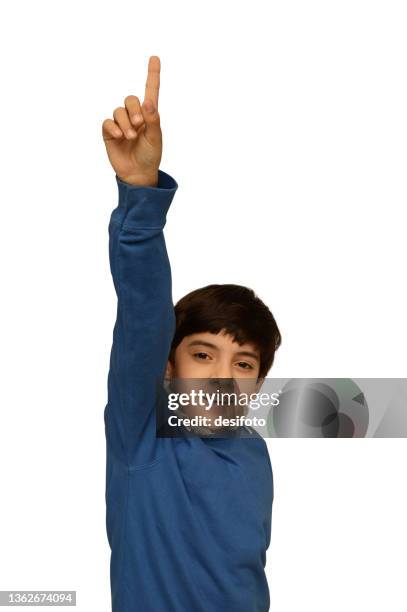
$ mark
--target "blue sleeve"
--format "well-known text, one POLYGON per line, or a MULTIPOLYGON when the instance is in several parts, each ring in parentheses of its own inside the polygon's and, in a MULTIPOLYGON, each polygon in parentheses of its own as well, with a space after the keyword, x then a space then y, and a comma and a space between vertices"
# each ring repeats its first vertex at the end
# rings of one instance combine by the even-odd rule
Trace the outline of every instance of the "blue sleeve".
POLYGON ((172 299, 171 272, 163 231, 167 213, 178 186, 175 180, 168 174, 159 169, 157 187, 134 186, 124 182, 116 175, 119 195, 118 206, 112 212, 109 225, 109 252, 110 266, 117 298, 117 315, 114 328, 108 379, 108 400, 104 414, 107 444, 117 459, 129 467, 149 463, 156 459, 156 405, 158 388, 162 384, 175 327, 175 317, 172 299))

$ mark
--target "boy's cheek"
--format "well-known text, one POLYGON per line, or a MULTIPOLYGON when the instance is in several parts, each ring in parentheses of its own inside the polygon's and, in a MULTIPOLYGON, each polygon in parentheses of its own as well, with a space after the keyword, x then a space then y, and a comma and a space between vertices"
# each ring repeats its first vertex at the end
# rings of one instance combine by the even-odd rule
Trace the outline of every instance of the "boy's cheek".
POLYGON ((180 346, 176 351, 175 355, 173 371, 173 376, 176 378, 185 378, 183 379, 201 378, 207 376, 207 371, 204 365, 201 365, 194 357, 180 349, 180 346))

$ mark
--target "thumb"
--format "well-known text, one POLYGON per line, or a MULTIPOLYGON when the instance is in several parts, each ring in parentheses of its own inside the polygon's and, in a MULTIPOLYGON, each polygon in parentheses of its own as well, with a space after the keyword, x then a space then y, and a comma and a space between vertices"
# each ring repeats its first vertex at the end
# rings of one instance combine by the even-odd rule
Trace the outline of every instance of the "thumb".
POLYGON ((160 117, 157 109, 155 105, 151 99, 145 99, 141 106, 141 110, 145 123, 145 127, 144 134, 146 138, 152 145, 159 144, 161 141, 161 136, 160 117))

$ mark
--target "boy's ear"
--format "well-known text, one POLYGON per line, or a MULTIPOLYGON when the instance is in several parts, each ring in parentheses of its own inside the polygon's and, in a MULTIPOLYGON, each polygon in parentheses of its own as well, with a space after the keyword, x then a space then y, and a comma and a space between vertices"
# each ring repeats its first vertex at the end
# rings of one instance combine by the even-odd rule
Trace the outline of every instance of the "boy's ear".
POLYGON ((255 388, 255 392, 258 393, 263 384, 265 379, 265 377, 258 377, 256 383, 255 388))
POLYGON ((168 360, 165 373, 165 379, 171 379, 173 376, 174 369, 172 363, 168 360))

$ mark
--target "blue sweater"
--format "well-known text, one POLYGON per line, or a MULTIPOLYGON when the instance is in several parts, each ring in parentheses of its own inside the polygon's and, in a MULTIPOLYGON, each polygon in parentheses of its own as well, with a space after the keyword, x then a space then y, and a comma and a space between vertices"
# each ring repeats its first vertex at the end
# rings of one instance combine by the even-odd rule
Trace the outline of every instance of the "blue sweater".
POLYGON ((107 448, 106 486, 106 529, 111 552, 110 573, 113 612, 267 612, 269 608, 269 592, 264 570, 270 538, 273 495, 273 475, 266 443, 259 435, 253 438, 156 437, 156 410, 159 384, 163 379, 175 326, 170 267, 163 232, 167 212, 179 185, 170 175, 159 169, 158 187, 133 186, 116 177, 119 195, 118 207, 112 211, 109 227, 109 245, 110 265, 118 301, 108 379, 108 400, 104 413, 107 448))

